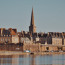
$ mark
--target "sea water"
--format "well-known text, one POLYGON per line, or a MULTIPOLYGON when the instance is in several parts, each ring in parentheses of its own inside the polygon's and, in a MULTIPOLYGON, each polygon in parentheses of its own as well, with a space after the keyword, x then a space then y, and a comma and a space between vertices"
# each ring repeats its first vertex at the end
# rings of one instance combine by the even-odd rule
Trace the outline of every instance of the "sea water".
POLYGON ((59 54, 60 55, 57 54, 55 55, 11 55, 7 56, 7 55, 0 56, 0 65, 65 65, 65 55, 59 54))

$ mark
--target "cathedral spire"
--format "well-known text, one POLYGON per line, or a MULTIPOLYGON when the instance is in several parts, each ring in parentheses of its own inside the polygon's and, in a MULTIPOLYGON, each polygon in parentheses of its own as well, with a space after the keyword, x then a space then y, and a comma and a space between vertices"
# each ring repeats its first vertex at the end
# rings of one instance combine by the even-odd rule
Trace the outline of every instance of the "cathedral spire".
POLYGON ((29 24, 34 26, 35 25, 34 22, 34 16, 33 9, 32 7, 31 19, 31 24, 29 24))
POLYGON ((29 32, 33 34, 34 33, 36 33, 36 27, 34 22, 34 18, 33 7, 32 9, 31 18, 31 22, 29 28, 29 32))

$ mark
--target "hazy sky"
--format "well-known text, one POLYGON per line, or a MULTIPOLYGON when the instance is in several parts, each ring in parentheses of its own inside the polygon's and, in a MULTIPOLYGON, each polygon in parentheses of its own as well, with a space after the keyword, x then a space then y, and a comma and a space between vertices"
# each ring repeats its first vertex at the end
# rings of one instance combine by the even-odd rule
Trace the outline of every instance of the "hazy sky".
POLYGON ((65 0, 0 0, 0 28, 17 28, 18 31, 24 30, 27 31, 29 30, 29 28, 31 17, 32 6, 33 6, 34 12, 34 14, 35 24, 37 28, 37 32, 65 32, 65 0))

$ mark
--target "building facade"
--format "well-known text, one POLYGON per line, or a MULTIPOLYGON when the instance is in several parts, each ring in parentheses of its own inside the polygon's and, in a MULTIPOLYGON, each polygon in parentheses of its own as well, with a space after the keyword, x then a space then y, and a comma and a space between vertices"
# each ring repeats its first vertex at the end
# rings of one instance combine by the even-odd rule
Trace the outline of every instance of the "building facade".
POLYGON ((6 29, 4 28, 0 28, 0 43, 6 43, 4 44, 9 43, 19 43, 19 38, 17 34, 17 29, 11 29, 13 28, 6 29))
POLYGON ((52 39, 52 45, 62 45, 63 43, 63 39, 58 37, 59 38, 55 37, 53 38, 52 39))

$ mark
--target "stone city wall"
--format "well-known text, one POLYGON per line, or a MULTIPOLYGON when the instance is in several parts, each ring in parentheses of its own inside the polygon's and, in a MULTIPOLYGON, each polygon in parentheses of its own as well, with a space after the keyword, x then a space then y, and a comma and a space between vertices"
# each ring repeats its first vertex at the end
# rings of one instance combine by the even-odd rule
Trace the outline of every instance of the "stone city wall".
POLYGON ((39 44, 24 44, 23 47, 23 51, 28 50, 32 52, 38 52, 39 50, 39 44))
POLYGON ((23 51, 23 46, 22 46, 18 44, 0 44, 0 51, 23 51))
MULTIPOLYGON (((53 46, 53 45, 42 45, 42 44, 35 44, 33 43, 33 44, 25 44, 23 45, 23 51, 28 50, 32 52, 57 51, 60 50, 58 47, 58 46, 53 46)), ((62 48, 61 50, 63 50, 62 48)), ((64 48, 64 47, 63 47, 64 48)), ((65 49, 64 49, 65 50, 65 49)))

